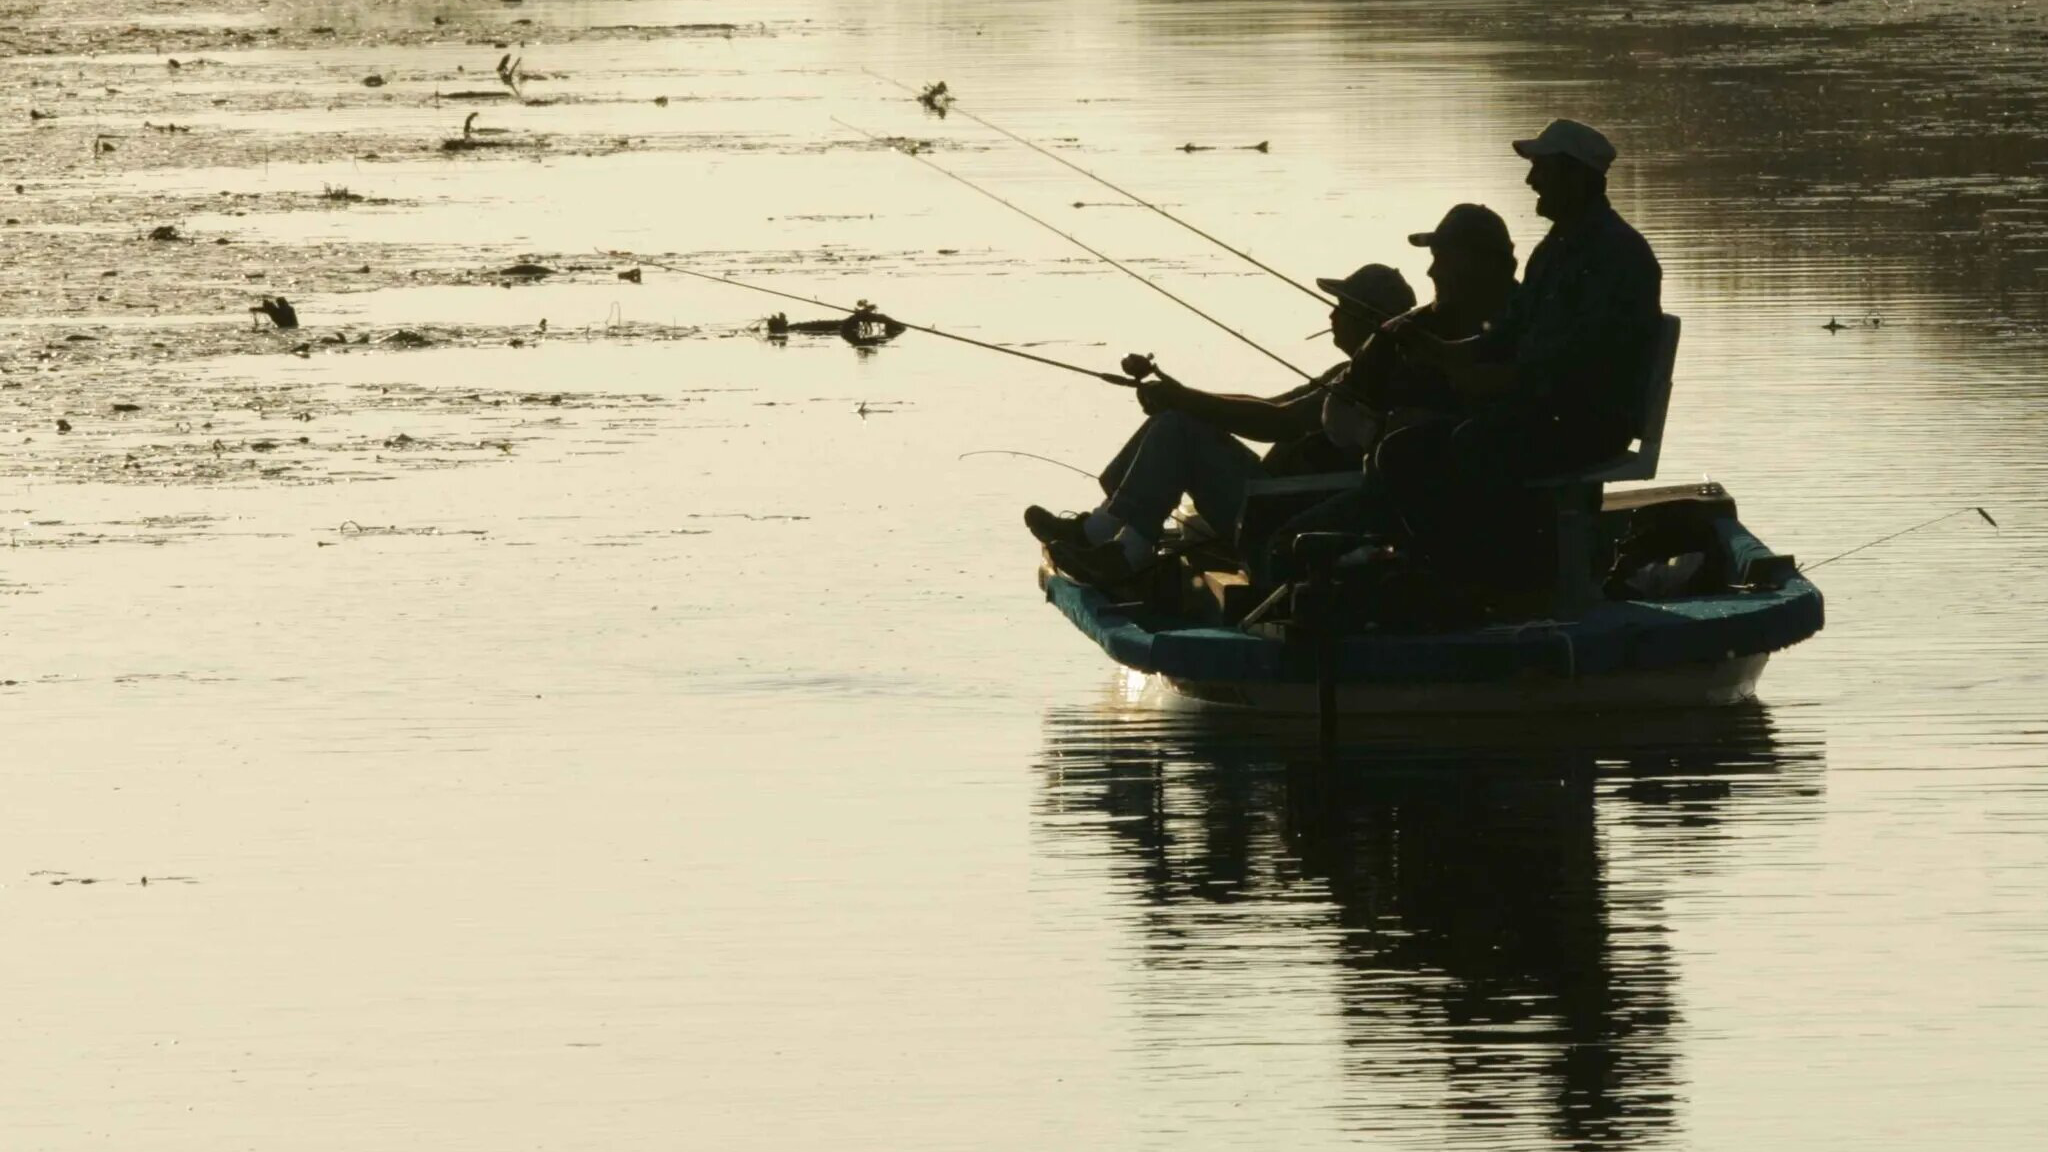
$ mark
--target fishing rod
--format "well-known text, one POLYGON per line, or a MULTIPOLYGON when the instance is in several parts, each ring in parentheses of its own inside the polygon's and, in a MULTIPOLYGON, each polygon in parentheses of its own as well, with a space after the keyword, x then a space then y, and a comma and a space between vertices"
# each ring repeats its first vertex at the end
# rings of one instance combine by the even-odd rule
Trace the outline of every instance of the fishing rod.
MULTIPOLYGON (((997 125, 961 107, 955 99, 946 104, 947 109, 1055 161, 1140 206, 1144 207, 1292 286, 1327 306, 1335 303, 1319 292, 1155 204, 1125 189, 1036 143, 997 125)), ((864 74, 916 95, 917 90, 864 67, 864 74)))
POLYGON ((1122 263, 1032 213, 894 141, 881 137, 834 117, 833 122, 921 163, 1053 232, 1197 315, 1238 340, 1305 379, 1314 377, 1203 310, 1122 263))
POLYGON ((1910 527, 1858 546, 1799 569, 1801 575, 1825 565, 1875 546, 1898 538, 1972 511, 1995 529, 1999 527, 1995 519, 1981 506, 1969 506, 1946 513, 1910 527))
MULTIPOLYGON (((1135 387, 1137 382, 1129 377, 1099 371, 1013 348, 922 325, 905 322, 893 317, 887 317, 905 328, 1081 374, 1124 387, 1135 387)), ((864 310, 823 301, 723 276, 718 276, 619 250, 600 251, 604 254, 717 283, 751 290, 831 310, 860 315, 864 310)))

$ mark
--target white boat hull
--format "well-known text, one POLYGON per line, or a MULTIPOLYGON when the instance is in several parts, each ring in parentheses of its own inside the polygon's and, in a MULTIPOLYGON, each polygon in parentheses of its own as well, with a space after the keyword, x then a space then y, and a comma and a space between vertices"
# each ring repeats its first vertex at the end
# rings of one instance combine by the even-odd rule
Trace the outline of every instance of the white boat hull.
MULTIPOLYGON (((1760 653, 1709 663, 1572 678, 1547 676, 1495 682, 1398 685, 1376 684, 1340 684, 1336 704, 1340 713, 1365 715, 1535 712, 1726 706, 1752 699, 1769 653, 1760 653)), ((1162 707, 1306 715, 1317 714, 1317 687, 1312 683, 1256 683, 1188 681, 1155 674, 1148 678, 1147 698, 1162 707)))

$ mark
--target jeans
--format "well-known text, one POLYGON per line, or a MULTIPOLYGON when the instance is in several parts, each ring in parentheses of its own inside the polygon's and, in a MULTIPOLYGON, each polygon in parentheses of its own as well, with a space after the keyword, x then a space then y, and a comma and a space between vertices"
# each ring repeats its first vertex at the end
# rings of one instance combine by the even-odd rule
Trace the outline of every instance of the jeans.
POLYGON ((1147 538, 1157 539, 1162 526, 1185 495, 1192 497, 1197 511, 1226 539, 1234 537, 1246 484, 1267 474, 1258 456, 1231 435, 1184 413, 1170 410, 1147 418, 1101 475, 1107 511, 1147 538))

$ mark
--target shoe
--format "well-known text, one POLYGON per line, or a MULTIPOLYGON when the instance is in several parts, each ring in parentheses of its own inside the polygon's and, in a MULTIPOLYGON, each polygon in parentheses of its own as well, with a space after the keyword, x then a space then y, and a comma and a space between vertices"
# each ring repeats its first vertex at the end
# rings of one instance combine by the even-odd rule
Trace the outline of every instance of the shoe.
POLYGON ((1087 547, 1088 543, 1084 529, 1085 514, 1056 514, 1040 506, 1034 505, 1025 509, 1024 522, 1031 534, 1044 545, 1064 543, 1079 547, 1087 547))
POLYGON ((1048 543, 1047 551, 1055 567, 1064 574, 1081 583, 1105 590, 1127 582, 1143 570, 1132 566, 1119 542, 1112 540, 1097 545, 1073 544, 1063 541, 1048 543))

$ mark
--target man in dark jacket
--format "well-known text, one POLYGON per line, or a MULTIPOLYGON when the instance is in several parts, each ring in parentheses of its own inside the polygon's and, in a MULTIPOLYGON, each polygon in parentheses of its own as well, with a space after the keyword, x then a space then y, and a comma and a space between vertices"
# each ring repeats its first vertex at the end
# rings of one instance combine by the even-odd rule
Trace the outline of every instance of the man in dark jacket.
POLYGON ((1522 283, 1504 317, 1478 337, 1449 341, 1402 319, 1382 329, 1410 357, 1435 366, 1473 414, 1461 423, 1388 439, 1375 456, 1376 482, 1356 526, 1383 532, 1394 515, 1423 548, 1452 569, 1499 586, 1526 587, 1547 578, 1549 568, 1532 546, 1548 505, 1525 487, 1532 480, 1582 471, 1618 456, 1642 430, 1642 391, 1661 327, 1661 268, 1645 239, 1616 213, 1606 196, 1606 174, 1616 150, 1600 132, 1576 121, 1558 120, 1513 148, 1531 164, 1526 183, 1538 193, 1537 211, 1553 225, 1528 259, 1522 283))
POLYGON ((1440 367, 1459 396, 1483 410, 1458 435, 1471 446, 1458 454, 1466 462, 1514 482, 1579 470, 1621 453, 1641 430, 1641 383, 1649 367, 1661 321, 1661 268, 1645 239, 1616 212, 1606 196, 1606 174, 1616 155, 1613 145, 1595 129, 1571 120, 1556 120, 1534 139, 1516 141, 1512 147, 1531 164, 1526 183, 1538 193, 1537 211, 1553 225, 1528 259, 1522 284, 1502 321, 1477 338, 1447 342, 1412 324, 1396 321, 1384 329, 1411 355, 1440 367))

